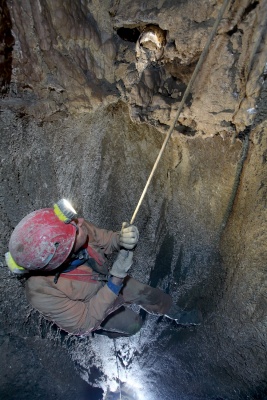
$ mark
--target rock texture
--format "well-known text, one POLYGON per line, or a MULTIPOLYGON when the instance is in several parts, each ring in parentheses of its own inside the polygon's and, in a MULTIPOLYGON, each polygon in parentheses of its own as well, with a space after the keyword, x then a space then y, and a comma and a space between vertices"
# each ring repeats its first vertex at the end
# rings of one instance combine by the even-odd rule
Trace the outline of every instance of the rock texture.
MULTIPOLYGON (((267 56, 266 37, 267 5, 265 0, 231 1, 167 147, 136 219, 141 235, 131 273, 134 277, 170 292, 176 301, 185 308, 200 307, 205 317, 202 327, 185 329, 156 316, 147 316, 144 328, 134 337, 111 341, 105 337, 74 338, 58 332, 29 309, 24 296, 23 282, 11 277, 4 263, 10 233, 24 215, 38 208, 48 207, 61 197, 68 197, 80 213, 97 225, 118 231, 123 220, 130 220, 162 144, 165 132, 172 122, 222 3, 214 0, 176 2, 171 0, 141 1, 2 0, 0 7, 0 68, 1 190, 0 196, 1 218, 1 300, 0 351, 17 375, 19 399, 29 398, 32 392, 36 398, 84 398, 111 399, 123 397, 146 399, 266 399, 266 266, 266 157, 267 151, 266 68, 267 56), (72 366, 87 383, 86 387, 70 378, 72 366), (32 381, 29 373, 23 374, 23 366, 29 369, 29 352, 34 368, 32 381), (48 387, 46 374, 53 377, 52 370, 58 370, 57 379, 48 387), (69 391, 65 390, 66 379, 70 382, 69 391), (49 365, 45 352, 51 355, 49 365), (66 374, 60 375, 62 364, 66 374)), ((13 399, 12 374, 0 371, 0 398, 13 399)))
MULTIPOLYGON (((27 104, 27 112, 38 118, 48 118, 94 110, 105 104, 116 102, 120 98, 129 105, 131 117, 137 121, 146 121, 164 131, 170 125, 197 61, 203 49, 221 5, 220 1, 187 1, 177 5, 171 1, 135 2, 103 1, 100 6, 98 1, 42 1, 22 0, 14 2, 3 0, 2 13, 2 56, 5 60, 2 75, 2 92, 6 93, 9 85, 9 98, 16 98, 16 107, 23 108, 27 104), (148 50, 140 44, 140 36, 151 25, 160 30, 164 38, 161 51, 148 50)), ((213 42, 207 59, 192 91, 192 95, 179 120, 177 130, 189 135, 212 136, 216 134, 237 134, 251 124, 256 111, 255 106, 262 82, 261 77, 266 62, 265 39, 267 9, 264 1, 236 1, 231 4, 220 25, 217 37, 213 42)))

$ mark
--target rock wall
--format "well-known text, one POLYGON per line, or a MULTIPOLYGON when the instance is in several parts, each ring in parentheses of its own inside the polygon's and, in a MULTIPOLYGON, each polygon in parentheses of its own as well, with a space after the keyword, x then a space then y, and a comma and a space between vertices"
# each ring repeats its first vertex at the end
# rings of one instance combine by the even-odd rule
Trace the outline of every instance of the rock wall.
MULTIPOLYGON (((265 294, 266 167, 266 16, 266 1, 233 1, 227 10, 203 67, 164 154, 136 219, 141 236, 131 274, 136 278, 170 292, 182 307, 201 307, 205 320, 201 327, 185 329, 156 316, 147 316, 144 328, 135 337, 110 341, 107 337, 72 338, 58 332, 31 312, 24 297, 23 281, 12 278, 3 262, 10 233, 23 216, 35 209, 51 206, 54 201, 64 196, 70 199, 77 210, 97 225, 118 231, 123 220, 130 220, 164 139, 164 133, 171 123, 221 5, 222 1, 149 1, 145 2, 95 1, 5 0, 0 6, 0 66, 1 98, 0 102, 1 152, 1 308, 1 351, 5 354, 10 350, 10 337, 18 350, 19 366, 28 365, 27 354, 18 343, 22 341, 31 347, 31 339, 43 344, 47 350, 62 349, 62 358, 35 364, 38 375, 40 397, 68 396, 60 387, 66 380, 61 377, 49 389, 41 371, 59 370, 69 354, 79 374, 89 385, 99 389, 97 398, 120 396, 119 391, 148 400, 157 398, 206 399, 263 399, 266 394, 266 310, 265 294), (157 34, 154 43, 149 35, 157 34)), ((26 386, 25 400, 36 389, 36 379, 20 373, 17 398, 23 400, 21 388, 26 386)), ((11 398, 7 388, 12 385, 12 375, 0 373, 3 396, 11 398)), ((75 396, 82 400, 86 389, 79 383, 75 396)), ((17 362, 14 354, 9 360, 11 368, 17 362)))
MULTIPOLYGON (((170 125, 197 61, 204 47, 221 6, 221 1, 187 1, 177 4, 171 1, 136 2, 104 1, 100 5, 98 1, 35 1, 31 0, 9 1, 4 0, 2 8, 2 30, 0 34, 2 45, 2 92, 6 94, 9 86, 9 95, 5 106, 10 104, 10 97, 17 99, 9 106, 22 109, 26 106, 27 112, 39 119, 58 118, 69 113, 81 113, 96 109, 105 104, 116 102, 120 98, 129 105, 131 117, 137 121, 146 121, 163 131, 170 125), (157 28, 161 33, 162 48, 158 51, 140 44, 140 35, 149 26, 157 28)), ((262 81, 261 77, 266 61, 265 43, 267 6, 265 1, 237 1, 231 2, 219 27, 218 34, 211 46, 208 57, 194 86, 191 97, 179 120, 177 131, 189 135, 212 136, 219 133, 223 135, 236 135, 252 122, 262 81)))

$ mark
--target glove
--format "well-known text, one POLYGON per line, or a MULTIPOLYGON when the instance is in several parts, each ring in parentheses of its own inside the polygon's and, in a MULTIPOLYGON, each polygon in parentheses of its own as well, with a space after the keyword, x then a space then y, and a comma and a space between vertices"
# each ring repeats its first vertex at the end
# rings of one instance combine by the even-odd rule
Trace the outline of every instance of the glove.
POLYGON ((119 252, 117 257, 110 271, 110 274, 116 277, 120 278, 124 278, 127 274, 127 272, 130 268, 133 262, 132 260, 133 258, 133 252, 122 249, 119 252))
POLYGON ((119 242, 120 246, 128 250, 132 250, 134 248, 138 241, 139 237, 139 232, 137 227, 133 225, 129 225, 127 222, 123 222, 121 231, 120 232, 119 242))

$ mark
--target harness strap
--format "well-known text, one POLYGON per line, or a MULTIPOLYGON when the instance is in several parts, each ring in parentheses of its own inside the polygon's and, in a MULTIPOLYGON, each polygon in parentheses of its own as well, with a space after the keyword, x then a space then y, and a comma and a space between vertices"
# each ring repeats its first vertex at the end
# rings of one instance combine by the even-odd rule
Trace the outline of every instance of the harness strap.
POLYGON ((97 265, 100 265, 100 268, 104 263, 104 261, 97 252, 88 245, 82 249, 78 252, 73 254, 68 260, 60 269, 55 275, 54 281, 55 285, 58 281, 60 275, 66 278, 76 280, 89 282, 106 281, 108 280, 106 275, 108 271, 106 267, 106 272, 102 267, 99 271, 97 265), (86 264, 91 270, 96 272, 94 273, 87 273, 86 271, 76 269, 80 266, 86 264), (70 273, 75 271, 75 273, 70 273))
POLYGON ((89 273, 87 271, 83 270, 77 269, 74 270, 76 271, 62 272, 60 276, 63 278, 65 278, 73 280, 81 281, 85 282, 96 283, 100 281, 106 281, 108 280, 106 276, 101 276, 98 274, 94 274, 93 272, 89 273))

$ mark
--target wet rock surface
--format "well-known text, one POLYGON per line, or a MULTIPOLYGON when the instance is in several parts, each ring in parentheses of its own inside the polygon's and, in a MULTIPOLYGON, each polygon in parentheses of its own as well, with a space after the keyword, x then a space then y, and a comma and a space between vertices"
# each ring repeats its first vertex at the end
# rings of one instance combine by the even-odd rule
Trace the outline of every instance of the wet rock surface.
POLYGON ((233 1, 225 14, 206 60, 163 156, 135 222, 141 232, 131 275, 171 293, 177 303, 186 309, 200 308, 205 319, 200 327, 183 328, 162 317, 146 315, 144 327, 135 337, 112 340, 100 335, 79 338, 69 336, 42 320, 26 303, 23 282, 11 277, 3 261, 10 234, 22 217, 35 209, 51 206, 54 201, 64 196, 71 200, 78 212, 97 225, 118 231, 123 220, 130 220, 164 139, 164 133, 171 123, 222 3, 217 1, 149 1, 145 2, 95 1, 5 1, 0 6, 0 78, 2 98, 0 102, 1 156, 1 244, 1 264, 0 349, 3 362, 0 368, 0 399, 48 398, 103 399, 135 398, 149 400, 162 399, 222 399, 226 400, 263 399, 267 397, 266 352, 266 156, 267 152, 266 101, 266 1, 233 1), (151 41, 151 33, 159 35, 151 41))

